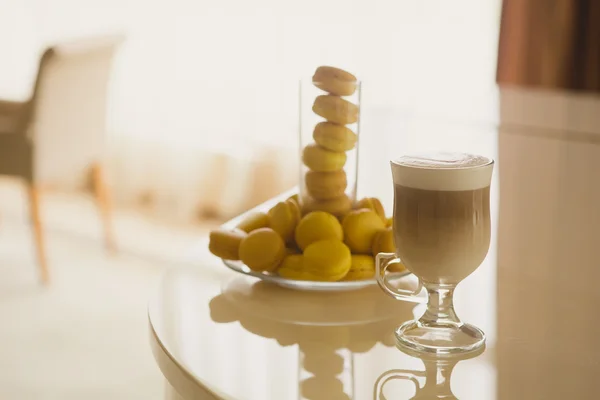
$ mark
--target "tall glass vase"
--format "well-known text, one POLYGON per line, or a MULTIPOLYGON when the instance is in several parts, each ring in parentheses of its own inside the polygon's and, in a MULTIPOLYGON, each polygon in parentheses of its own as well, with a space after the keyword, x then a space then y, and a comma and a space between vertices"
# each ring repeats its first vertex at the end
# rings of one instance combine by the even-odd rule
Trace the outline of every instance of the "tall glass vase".
POLYGON ((356 200, 359 153, 361 93, 361 82, 357 80, 354 92, 348 96, 339 96, 329 93, 316 86, 320 83, 308 78, 299 82, 299 144, 301 164, 299 169, 300 177, 300 204, 304 213, 312 211, 325 211, 340 217, 349 211, 356 200))

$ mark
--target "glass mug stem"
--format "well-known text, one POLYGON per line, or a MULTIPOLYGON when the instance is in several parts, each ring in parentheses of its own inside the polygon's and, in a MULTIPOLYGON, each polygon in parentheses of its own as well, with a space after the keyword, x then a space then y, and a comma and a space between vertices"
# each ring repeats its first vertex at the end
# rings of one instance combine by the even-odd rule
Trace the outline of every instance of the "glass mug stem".
POLYGON ((424 284, 428 294, 427 310, 426 311, 419 321, 424 325, 433 325, 437 326, 444 325, 458 325, 462 323, 458 318, 454 309, 453 296, 456 285, 434 285, 424 284))

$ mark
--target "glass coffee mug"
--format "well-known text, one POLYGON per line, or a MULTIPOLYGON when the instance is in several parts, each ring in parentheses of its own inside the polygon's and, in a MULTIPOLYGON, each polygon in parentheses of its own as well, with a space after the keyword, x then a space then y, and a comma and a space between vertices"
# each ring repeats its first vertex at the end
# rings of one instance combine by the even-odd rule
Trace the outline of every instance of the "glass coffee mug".
POLYGON ((441 354, 468 352, 478 349, 485 344, 485 335, 479 328, 460 321, 454 310, 453 295, 456 285, 478 268, 485 258, 489 249, 491 232, 490 213, 490 186, 494 161, 486 157, 460 153, 436 153, 424 155, 404 156, 391 162, 394 185, 394 205, 393 228, 396 253, 379 253, 376 257, 376 275, 379 285, 386 293, 399 300, 415 301, 415 296, 424 286, 428 294, 427 309, 420 319, 403 323, 396 331, 398 345, 417 351, 441 354), (390 265, 401 262, 419 279, 419 286, 415 292, 401 290, 389 285, 385 272, 390 265))

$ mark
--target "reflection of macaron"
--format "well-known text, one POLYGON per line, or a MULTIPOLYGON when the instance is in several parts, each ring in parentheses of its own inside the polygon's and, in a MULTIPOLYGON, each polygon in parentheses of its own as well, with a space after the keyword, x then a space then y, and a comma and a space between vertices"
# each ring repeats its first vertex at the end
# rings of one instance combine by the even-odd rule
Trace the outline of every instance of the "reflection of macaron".
POLYGON ((239 229, 232 230, 218 229, 210 232, 209 237, 209 251, 218 257, 231 260, 239 260, 239 249, 241 241, 247 236, 245 232, 239 229))
POLYGON ((344 195, 333 199, 323 200, 305 199, 303 206, 303 212, 306 213, 314 211, 324 211, 334 215, 337 217, 341 217, 348 213, 351 209, 351 201, 348 196, 344 195))
POLYGON ((356 77, 350 73, 338 68, 327 66, 320 66, 315 72, 312 79, 314 85, 323 90, 329 93, 340 96, 348 96, 353 94, 356 88, 356 77))
POLYGON ((370 279, 374 277, 375 271, 375 262, 373 257, 369 255, 351 255, 351 265, 350 269, 348 273, 344 278, 345 281, 356 280, 370 279))
POLYGON ((326 149, 316 144, 309 144, 304 149, 302 159, 305 165, 313 171, 329 172, 342 169, 346 161, 346 154, 342 152, 334 152, 326 149))
POLYGON ((330 95, 320 95, 315 99, 312 110, 318 115, 331 122, 343 125, 350 124, 357 122, 359 111, 356 105, 339 97, 330 95))
MULTIPOLYGON (((320 352, 309 352, 304 354, 303 366, 303 370, 311 373, 315 376, 321 376, 325 374, 328 376, 334 376, 344 372, 345 366, 344 358, 336 353, 320 352)), ((335 397, 327 397, 327 399, 338 400, 345 399, 349 399, 349 397, 333 396, 335 397)), ((319 398, 323 399, 321 391, 317 388, 317 397, 307 397, 310 398, 319 398)))
POLYGON ((343 195, 347 186, 346 174, 344 170, 337 170, 339 171, 328 172, 308 171, 305 176, 305 182, 308 193, 315 199, 320 200, 325 200, 339 197, 343 195))
POLYGON ((313 133, 313 137, 316 143, 325 148, 332 151, 343 152, 353 149, 357 140, 357 135, 350 129, 345 126, 329 122, 320 122, 315 127, 313 133))

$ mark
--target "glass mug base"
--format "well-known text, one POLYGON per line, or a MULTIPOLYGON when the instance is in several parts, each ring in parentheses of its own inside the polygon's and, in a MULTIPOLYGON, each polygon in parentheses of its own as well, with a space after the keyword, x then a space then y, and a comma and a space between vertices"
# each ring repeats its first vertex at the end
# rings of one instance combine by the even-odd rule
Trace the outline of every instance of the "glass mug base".
POLYGON ((453 354, 468 353, 482 348, 485 344, 485 335, 482 330, 470 324, 465 323, 443 322, 425 322, 418 320, 412 320, 404 323, 396 329, 395 333, 397 344, 400 348, 405 348, 419 352, 438 354, 453 354))

